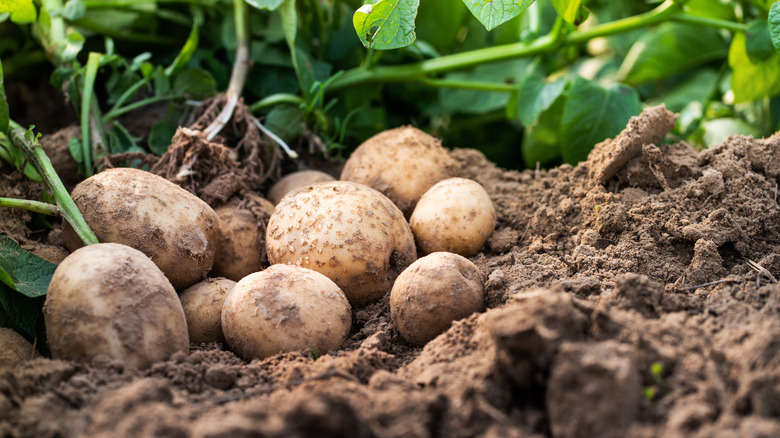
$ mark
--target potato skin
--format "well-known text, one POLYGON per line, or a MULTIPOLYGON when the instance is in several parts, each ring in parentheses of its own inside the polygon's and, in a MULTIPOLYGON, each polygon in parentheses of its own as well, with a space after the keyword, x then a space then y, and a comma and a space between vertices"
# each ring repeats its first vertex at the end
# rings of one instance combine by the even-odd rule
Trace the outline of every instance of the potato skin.
POLYGON ((286 265, 274 265, 263 271, 251 274, 238 282, 226 299, 222 312, 222 326, 228 345, 239 355, 246 359, 263 358, 282 352, 302 350, 312 347, 318 355, 339 348, 349 334, 351 323, 351 307, 343 292, 328 277, 309 269, 286 265))
POLYGON ((393 201, 404 213, 408 219, 420 198, 428 189, 441 180, 455 176, 456 164, 443 147, 439 140, 414 127, 405 126, 384 131, 368 139, 353 152, 345 164, 340 179, 346 181, 353 181, 367 185, 381 192, 393 201))
MULTIPOLYGON (((116 168, 106 170, 82 181, 74 188, 71 195, 88 224, 101 242, 119 243, 138 249, 152 259, 165 274, 176 289, 181 290, 203 279, 212 267, 215 253, 215 244, 218 234, 216 213, 205 202, 178 186, 163 178, 148 172, 131 168, 116 168)), ((72 251, 84 245, 66 222, 63 227, 63 234, 67 248, 72 251)))
POLYGON ((410 226, 414 234, 417 245, 424 254, 442 251, 451 252, 467 257, 474 255, 483 247, 494 230, 497 222, 497 215, 489 195, 479 183, 465 178, 450 178, 436 184, 422 196, 410 219, 410 226))
POLYGON ((283 177, 271 187, 268 193, 268 199, 274 204, 278 204, 287 192, 312 184, 323 182, 327 182, 336 180, 332 175, 316 170, 303 170, 291 173, 283 177))
POLYGON ((161 270, 142 252, 124 245, 112 243, 102 243, 84 247, 72 253, 57 267, 51 280, 43 310, 49 347, 54 358, 88 362, 100 354, 122 361, 126 365, 144 369, 156 362, 164 360, 176 352, 188 352, 189 340, 184 313, 176 292, 161 270))
POLYGON ((192 344, 215 342, 225 343, 221 325, 221 314, 225 299, 237 282, 224 278, 208 278, 189 287, 179 295, 185 316, 190 340, 192 344))
POLYGON ((250 274, 261 270, 267 266, 267 260, 265 240, 265 230, 268 219, 274 210, 274 206, 267 200, 259 197, 251 198, 261 211, 259 215, 248 208, 241 206, 236 203, 230 203, 219 207, 214 210, 218 218, 219 236, 217 240, 214 264, 210 275, 214 277, 224 277, 236 281, 250 274))
POLYGON ((38 354, 34 347, 21 335, 10 328, 0 327, 0 368, 5 367, 12 367, 20 363, 38 356, 38 354))
POLYGON ((406 341, 415 345, 423 345, 449 328, 452 322, 484 309, 484 291, 483 276, 475 265, 467 259, 459 255, 446 252, 436 252, 419 259, 411 265, 397 278, 390 295, 391 318, 395 327, 406 341))
POLYGON ((269 221, 266 237, 268 257, 271 264, 284 263, 310 268, 327 276, 343 290, 352 305, 356 306, 377 300, 389 292, 397 275, 416 259, 416 249, 411 231, 400 210, 386 197, 374 189, 354 182, 335 181, 305 187, 289 193, 277 206, 269 221))

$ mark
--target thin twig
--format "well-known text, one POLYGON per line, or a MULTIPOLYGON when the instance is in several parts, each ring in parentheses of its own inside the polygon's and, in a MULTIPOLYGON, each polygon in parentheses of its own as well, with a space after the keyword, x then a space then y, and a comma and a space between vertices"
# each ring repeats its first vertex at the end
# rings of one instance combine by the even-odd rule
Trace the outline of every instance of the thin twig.
POLYGON ((767 278, 773 283, 777 283, 777 280, 772 273, 765 268, 759 264, 751 260, 746 260, 749 267, 758 273, 765 276, 767 278))
POLYGON ((707 287, 722 284, 735 284, 744 283, 744 280, 736 280, 724 279, 708 283, 676 289, 679 291, 690 291, 705 287, 707 287))

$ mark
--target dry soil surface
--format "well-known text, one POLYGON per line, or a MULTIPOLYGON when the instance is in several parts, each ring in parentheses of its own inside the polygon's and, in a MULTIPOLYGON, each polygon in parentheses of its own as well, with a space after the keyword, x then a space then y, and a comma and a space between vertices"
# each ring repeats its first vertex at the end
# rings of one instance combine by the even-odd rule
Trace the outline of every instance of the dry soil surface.
POLYGON ((189 354, 179 354, 142 372, 103 357, 85 364, 39 358, 0 372, 0 436, 39 437, 301 437, 305 436, 384 437, 625 437, 780 437, 780 235, 780 134, 764 140, 735 136, 704 152, 663 140, 674 121, 674 114, 654 107, 633 120, 619 137, 599 144, 586 162, 542 171, 505 171, 474 150, 453 150, 464 177, 475 179, 486 187, 498 211, 499 225, 485 249, 471 260, 484 272, 489 308, 460 321, 422 348, 405 344, 391 324, 387 299, 354 311, 352 333, 343 348, 315 358, 307 350, 247 363, 218 344, 193 346, 189 354))

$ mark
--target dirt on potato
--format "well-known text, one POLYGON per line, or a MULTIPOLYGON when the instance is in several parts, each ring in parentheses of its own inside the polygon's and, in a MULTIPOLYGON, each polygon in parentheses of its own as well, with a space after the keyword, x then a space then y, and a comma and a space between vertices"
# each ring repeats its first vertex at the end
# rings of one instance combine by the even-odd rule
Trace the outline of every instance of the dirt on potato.
POLYGON ((39 437, 267 437, 339 436, 362 437, 571 437, 780 436, 780 213, 780 134, 763 141, 734 135, 720 145, 700 153, 684 144, 662 141, 675 117, 657 107, 632 120, 620 137, 600 143, 586 162, 540 171, 508 171, 486 160, 480 152, 464 149, 451 152, 464 176, 482 183, 496 206, 499 225, 484 250, 471 259, 486 275, 487 310, 457 322, 423 348, 404 343, 392 326, 387 299, 354 310, 352 332, 341 350, 315 357, 308 351, 283 354, 247 363, 217 344, 201 345, 141 372, 100 356, 88 365, 40 358, 0 372, 0 436, 39 437))

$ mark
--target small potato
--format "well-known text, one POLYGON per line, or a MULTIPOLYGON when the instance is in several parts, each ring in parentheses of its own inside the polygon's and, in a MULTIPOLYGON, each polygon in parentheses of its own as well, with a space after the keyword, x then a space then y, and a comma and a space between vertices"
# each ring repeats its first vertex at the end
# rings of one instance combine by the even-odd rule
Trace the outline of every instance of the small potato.
POLYGON ((191 344, 197 344, 213 342, 225 342, 221 324, 221 313, 224 302, 228 294, 237 282, 224 278, 208 278, 182 291, 179 297, 181 301, 187 323, 189 336, 191 344))
POLYGON ((12 367, 22 362, 35 358, 38 354, 34 347, 20 334, 9 328, 0 327, 0 368, 5 367, 12 367))
POLYGON ((214 277, 224 277, 236 281, 250 274, 261 270, 267 266, 267 258, 265 244, 265 230, 268 219, 275 208, 268 200, 255 196, 248 199, 249 204, 233 202, 216 208, 215 212, 218 218, 219 236, 217 240, 214 264, 210 275, 214 277))
MULTIPOLYGON (((175 288, 181 290, 203 279, 212 268, 217 236, 217 216, 208 204, 180 187, 163 178, 148 172, 131 168, 107 169, 79 183, 70 194, 90 227, 101 242, 119 243, 138 249, 152 259, 168 278, 175 288)), ((63 226, 63 235, 67 249, 73 251, 83 245, 71 227, 65 222, 63 226)))
POLYGON ((340 179, 365 184, 381 192, 393 201, 404 213, 408 219, 421 196, 437 182, 455 175, 456 164, 437 139, 414 127, 407 126, 384 131, 368 139, 353 152, 345 164, 340 179))
POLYGON ((275 204, 279 203, 286 193, 308 185, 323 182, 335 181, 334 177, 326 173, 315 170, 303 170, 288 174, 282 178, 272 186, 268 193, 269 200, 275 204))
POLYGON ((290 193, 279 203, 269 221, 266 238, 268 256, 270 264, 283 263, 310 268, 327 276, 342 289, 353 306, 377 300, 388 292, 398 274, 416 259, 416 250, 412 233, 400 210, 386 197, 374 189, 354 182, 336 181, 304 187, 290 193))
POLYGON ((247 360, 254 358, 264 358, 278 353, 313 348, 316 353, 321 354, 340 347, 348 335, 351 327, 351 307, 343 292, 328 277, 309 269, 286 265, 274 265, 263 271, 252 274, 239 281, 227 297, 222 312, 222 326, 228 345, 238 354, 247 360))
POLYGON ((43 310, 49 346, 54 358, 88 362, 98 355, 105 355, 137 368, 147 368, 154 363, 166 359, 176 352, 188 352, 189 340, 184 312, 175 290, 160 269, 142 252, 124 245, 112 243, 102 243, 87 246, 77 250, 64 259, 56 269, 50 282, 43 310))
POLYGON ((497 218, 496 211, 488 194, 480 184, 472 180, 461 178, 450 178, 436 184, 422 196, 410 219, 410 224, 418 246, 426 254, 441 251, 452 252, 467 257, 474 255, 482 248, 495 229, 497 218))
POLYGON ((423 345, 449 328, 452 322, 484 309, 484 289, 482 275, 476 266, 466 258, 456 254, 444 252, 436 252, 419 259, 399 275, 391 291, 390 300, 391 318, 395 327, 407 342, 417 345, 423 345))

